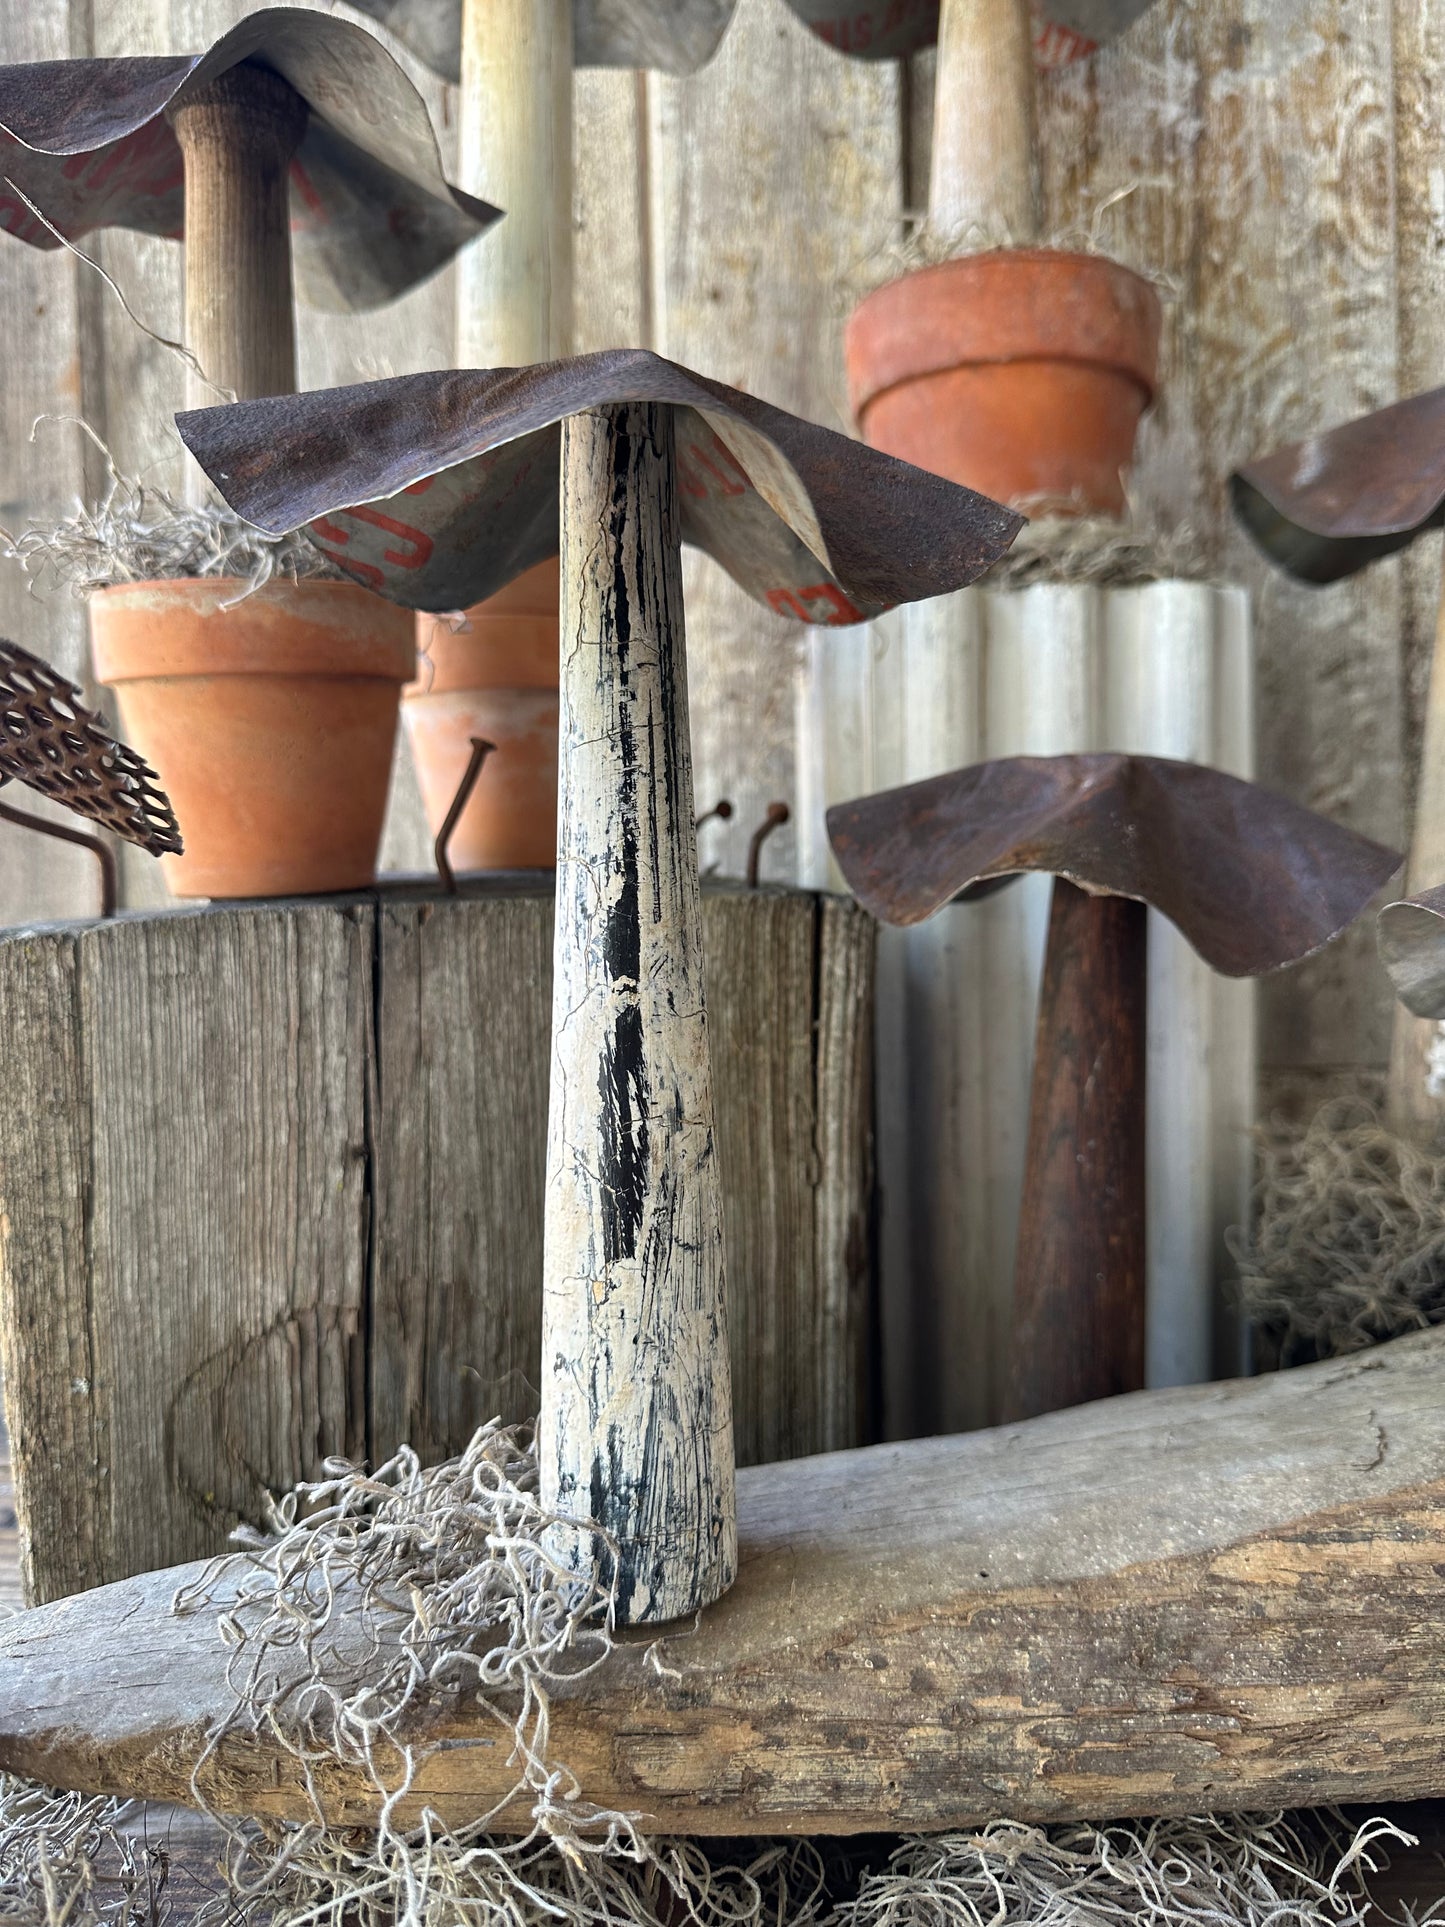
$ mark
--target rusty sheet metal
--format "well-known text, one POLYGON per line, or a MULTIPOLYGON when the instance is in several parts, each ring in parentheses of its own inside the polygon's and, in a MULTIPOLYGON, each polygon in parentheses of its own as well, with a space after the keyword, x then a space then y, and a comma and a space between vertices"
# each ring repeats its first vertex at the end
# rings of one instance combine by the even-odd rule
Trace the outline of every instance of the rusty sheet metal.
POLYGON ((101 717, 86 706, 80 690, 49 665, 15 643, 0 639, 0 785, 13 778, 157 856, 182 852, 183 844, 173 810, 152 770, 136 752, 110 735, 101 717))
MULTIPOLYGON (((905 56, 937 42, 940 0, 808 0, 786 0, 793 12, 821 37, 841 51, 860 57, 880 59, 905 56)), ((1048 69, 1068 65, 1095 52, 1099 46, 1113 40, 1149 8, 1151 0, 1033 0, 1035 58, 1039 68, 1048 69)))
MULTIPOLYGON (((316 308, 354 312, 388 301, 430 275, 498 217, 498 210, 447 183, 426 106, 407 75, 375 37, 357 25, 315 11, 282 7, 257 12, 200 54, 163 57, 71 60, 0 66, 0 171, 71 241, 101 227, 120 227, 179 240, 185 229, 182 155, 166 115, 203 83, 251 58, 281 74, 310 105, 309 126, 291 166, 290 193, 297 297, 316 308)), ((0 228, 39 248, 59 246, 52 234, 0 178, 0 228)))
POLYGON ((917 924, 960 896, 1034 870, 1067 878, 1085 890, 1143 900, 1169 917, 1208 964, 1227 976, 1253 976, 1301 960, 1331 940, 1352 922, 1403 861, 1402 856, 1261 787, 1198 765, 1145 756, 1092 754, 1001 759, 830 808, 827 819, 830 841, 845 878, 862 905, 886 923, 917 924))
MULTIPOLYGON (((648 68, 678 76, 693 73, 712 57, 730 21, 737 0, 573 0, 574 61, 578 67, 648 68)), ((359 8, 388 29, 433 71, 454 82, 460 81, 461 18, 464 0, 355 0, 359 8)))
POLYGON ((974 580, 1008 549, 1024 520, 997 503, 641 350, 613 350, 518 370, 441 372, 194 411, 176 417, 182 438, 225 498, 244 518, 273 533, 304 527, 318 547, 356 580, 407 606, 438 611, 470 606, 559 549, 560 422, 570 414, 626 401, 657 401, 673 409, 682 538, 708 552, 758 601, 802 623, 846 625, 871 617, 898 602, 945 593, 974 580))
POLYGON ((1279 450, 1241 468, 1230 477, 1231 501, 1238 519, 1269 558, 1292 575, 1312 583, 1328 583, 1353 574, 1371 562, 1406 547, 1424 530, 1440 524, 1445 506, 1445 387, 1421 394, 1279 450))
POLYGON ((1380 954, 1400 1002, 1415 1015, 1434 1020, 1445 1019, 1445 885, 1441 885, 1387 905, 1381 910, 1377 922, 1377 937, 1380 954))

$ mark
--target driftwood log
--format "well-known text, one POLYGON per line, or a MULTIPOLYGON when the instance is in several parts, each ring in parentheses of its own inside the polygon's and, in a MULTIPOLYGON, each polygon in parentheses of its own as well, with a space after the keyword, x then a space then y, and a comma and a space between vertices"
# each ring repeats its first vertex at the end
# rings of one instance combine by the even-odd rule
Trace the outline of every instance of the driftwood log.
MULTIPOLYGON (((1127 1396, 974 1435, 878 1447, 744 1472, 739 1479, 740 1572, 732 1592, 669 1640, 638 1632, 600 1670, 553 1699, 551 1752, 576 1770, 587 1797, 641 1813, 660 1831, 722 1835, 936 1829, 1009 1816, 1038 1822, 1437 1796, 1445 1791, 1445 1400, 1445 1332, 1436 1329, 1354 1357, 1261 1379, 1127 1396)), ((0 1628, 0 1767, 57 1784, 184 1800, 203 1732, 228 1711, 224 1649, 210 1613, 170 1617, 175 1570, 40 1609, 0 1628)), ((449 1709, 421 1733, 414 1799, 457 1821, 504 1795, 512 1777, 496 1725, 449 1709)), ((292 1761, 274 1742, 223 1740, 203 1779, 209 1798, 236 1811, 304 1816, 307 1804, 292 1761)), ((338 1768, 315 1777, 326 1812, 338 1823, 366 1823, 376 1802, 359 1774, 338 1768)))
MULTIPOLYGON (((37 1601, 223 1549, 237 1520, 258 1518, 264 1492, 312 1473, 328 1453, 382 1455, 407 1440, 430 1462, 460 1448, 480 1421, 535 1414, 541 1350, 542 1217, 553 908, 551 875, 450 900, 423 889, 344 899, 187 911, 9 934, 0 945, 0 1339, 14 1447, 26 1596, 37 1601)), ((703 929, 726 1230, 739 1456, 754 1463, 854 1445, 868 1437, 871 1015, 874 925, 848 902, 803 891, 705 889, 703 929)))

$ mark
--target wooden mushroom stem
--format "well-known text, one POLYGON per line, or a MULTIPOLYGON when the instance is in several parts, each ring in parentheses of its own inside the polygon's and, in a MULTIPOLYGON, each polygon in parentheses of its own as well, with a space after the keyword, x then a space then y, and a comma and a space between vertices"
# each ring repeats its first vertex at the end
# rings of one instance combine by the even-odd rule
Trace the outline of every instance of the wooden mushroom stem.
MULTIPOLYGON (((1414 823, 1406 871, 1405 894, 1413 894, 1436 885, 1445 877, 1445 598, 1442 594, 1424 719, 1414 823)), ((1433 1020, 1416 1016, 1399 1002, 1394 1009, 1389 1070, 1386 1088, 1386 1122, 1397 1136, 1424 1146, 1433 1146, 1445 1124, 1445 1097, 1431 1089, 1429 1057, 1439 1027, 1433 1020)))
POLYGON ((1130 898, 1090 895, 1060 877, 1054 885, 1041 991, 1015 1279, 1015 1329, 1008 1417, 1027 1417, 1141 1388, 1144 1384, 1146 1261, 1145 1216, 1145 1111, 1147 908, 1130 898))
POLYGON ((973 230, 989 241, 1025 246, 1037 243, 1042 223, 1031 11, 1027 0, 942 0, 936 71, 929 221, 936 235, 966 237, 973 230))
POLYGON ((464 0, 462 15, 460 131, 460 163, 464 185, 506 209, 506 217, 483 247, 466 250, 459 265, 459 356, 462 366, 495 367, 518 366, 567 356, 572 346, 572 162, 573 0, 464 0))
MULTIPOLYGON (((296 384, 288 168, 305 132, 308 110, 302 98, 276 72, 247 62, 234 67, 193 91, 170 117, 184 158, 186 206, 185 255, 186 342, 210 381, 242 400, 294 392, 296 384)), ((193 373, 188 377, 190 406, 214 405, 217 394, 193 373)))
POLYGON ((559 830, 550 1108, 544 1242, 543 1373, 539 1450, 543 1502, 563 1515, 594 1519, 615 1544, 619 1623, 670 1620, 715 1600, 732 1581, 736 1563, 734 1472, 721 1213, 700 947, 700 910, 686 688, 680 538, 670 410, 635 402, 580 414, 564 423, 561 525, 562 580, 559 830))

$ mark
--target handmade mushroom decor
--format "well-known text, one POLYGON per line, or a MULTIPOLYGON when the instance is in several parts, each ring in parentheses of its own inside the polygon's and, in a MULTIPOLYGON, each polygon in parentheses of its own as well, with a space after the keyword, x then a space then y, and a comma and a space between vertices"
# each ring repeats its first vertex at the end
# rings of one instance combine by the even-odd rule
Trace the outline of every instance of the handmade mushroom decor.
POLYGON ((1256 785, 1192 764, 1151 757, 1096 754, 998 760, 835 807, 828 812, 829 837, 844 876, 862 904, 887 924, 915 925, 958 898, 979 895, 1027 871, 1053 874, 1054 890, 1039 1010, 1030 1126, 1015 1278, 1015 1333, 1011 1416, 1023 1417, 1143 1387, 1145 1350, 1145 1179, 1144 1096, 1147 905, 1163 911, 1210 967, 1232 978, 1263 974, 1310 956, 1349 925, 1400 863, 1399 855, 1256 785))
POLYGON ((180 416, 181 436, 235 510, 267 530, 302 527, 360 581, 412 607, 450 608, 480 599, 560 547, 562 584, 558 866, 550 1116, 546 1190, 540 1463, 544 1503, 603 1528, 616 1552, 616 1612, 621 1623, 673 1619, 719 1596, 735 1574, 733 1464, 722 1237, 702 968, 680 559, 684 539, 706 550, 761 601, 798 621, 855 623, 902 599, 940 594, 974 579, 1007 549, 1021 523, 1009 510, 642 351, 615 351, 519 370, 430 374, 180 416))

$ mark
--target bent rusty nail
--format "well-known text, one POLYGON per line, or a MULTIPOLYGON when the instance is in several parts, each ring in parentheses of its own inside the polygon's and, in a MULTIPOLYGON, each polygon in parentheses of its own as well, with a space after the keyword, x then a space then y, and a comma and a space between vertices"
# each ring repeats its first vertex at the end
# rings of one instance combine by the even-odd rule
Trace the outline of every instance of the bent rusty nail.
POLYGON ((0 818, 18 826, 89 850, 98 860, 101 878, 101 917, 107 920, 115 915, 118 902, 118 876, 114 853, 102 839, 0 801, 0 818))
POLYGON ((434 842, 435 865, 447 894, 457 894, 456 879, 449 860, 448 849, 451 837, 469 801, 488 755, 496 750, 496 744, 479 737, 471 737, 470 743, 471 752, 467 767, 434 842))
POLYGON ((714 819, 725 822, 731 819, 734 813, 734 807, 731 801, 724 797, 715 804, 713 808, 698 815, 695 819, 694 830, 699 830, 710 821, 714 819))
POLYGON ((745 874, 746 886, 750 889, 757 889, 759 882, 759 867, 763 845, 772 834, 790 820, 791 812, 786 802, 775 801, 769 804, 764 820, 754 832, 749 844, 745 874))
POLYGON ((1148 904, 1167 914, 1205 961, 1229 976, 1258 975, 1310 955, 1347 926, 1399 865, 1399 855, 1261 788, 1211 769, 1151 757, 1080 755, 1004 759, 836 807, 827 812, 830 841, 845 878, 862 904, 886 922, 913 925, 954 900, 975 898, 1025 872, 1053 874, 1055 881, 1040 997, 1014 1291, 1015 1337, 1009 1419, 1140 1388, 1145 1356, 1145 1101, 1148 904))

